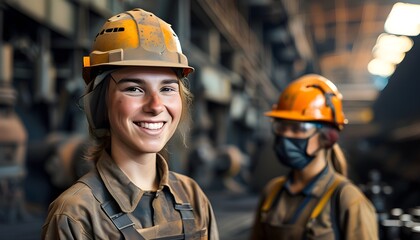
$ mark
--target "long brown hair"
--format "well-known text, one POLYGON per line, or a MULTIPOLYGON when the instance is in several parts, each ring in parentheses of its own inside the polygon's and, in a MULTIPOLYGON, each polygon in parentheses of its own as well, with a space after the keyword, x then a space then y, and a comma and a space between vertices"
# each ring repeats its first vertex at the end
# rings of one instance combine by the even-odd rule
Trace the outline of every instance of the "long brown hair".
POLYGON ((348 172, 348 168, 346 159, 344 153, 338 143, 335 143, 327 152, 327 157, 329 164, 331 164, 336 171, 342 175, 347 177, 348 172))

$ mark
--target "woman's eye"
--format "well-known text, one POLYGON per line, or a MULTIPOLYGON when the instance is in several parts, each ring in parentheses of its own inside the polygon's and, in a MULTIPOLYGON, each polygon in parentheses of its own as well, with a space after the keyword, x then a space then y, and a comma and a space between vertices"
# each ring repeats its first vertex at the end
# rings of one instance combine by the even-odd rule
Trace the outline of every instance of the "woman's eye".
POLYGON ((169 87, 166 87, 162 88, 162 91, 175 91, 171 88, 169 87))
POLYGON ((162 92, 176 92, 179 90, 175 87, 167 86, 163 87, 161 89, 162 92))
POLYGON ((125 88, 125 91, 130 92, 140 92, 138 93, 143 92, 141 88, 140 87, 133 86, 125 88))
POLYGON ((302 129, 298 126, 294 126, 293 125, 292 130, 294 133, 299 133, 302 129))

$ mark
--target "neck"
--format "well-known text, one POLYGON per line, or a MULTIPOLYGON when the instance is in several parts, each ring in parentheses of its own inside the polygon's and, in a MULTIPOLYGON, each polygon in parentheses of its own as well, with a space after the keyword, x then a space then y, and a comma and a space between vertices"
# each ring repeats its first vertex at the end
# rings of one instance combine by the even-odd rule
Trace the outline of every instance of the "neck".
POLYGON ((111 142, 111 156, 114 161, 130 180, 132 182, 138 187, 144 191, 156 191, 158 188, 158 183, 159 179, 157 172, 156 163, 157 153, 150 153, 134 154, 126 149, 123 149, 118 146, 114 146, 111 142))
POLYGON ((304 168, 301 170, 293 170, 293 179, 292 188, 295 190, 292 192, 297 192, 302 190, 305 186, 325 168, 327 163, 325 156, 325 150, 323 149, 318 152, 316 157, 304 168))

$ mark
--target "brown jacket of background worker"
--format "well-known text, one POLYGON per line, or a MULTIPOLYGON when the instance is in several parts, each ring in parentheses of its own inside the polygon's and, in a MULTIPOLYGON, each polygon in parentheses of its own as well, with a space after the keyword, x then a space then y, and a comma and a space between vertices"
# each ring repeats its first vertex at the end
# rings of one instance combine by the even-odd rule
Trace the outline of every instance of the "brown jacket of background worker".
POLYGON ((171 172, 165 159, 159 154, 177 129, 185 133, 182 128, 188 125, 188 111, 191 100, 191 95, 185 84, 187 75, 193 71, 182 52, 179 40, 169 24, 149 12, 138 8, 110 17, 96 37, 90 56, 84 58, 83 76, 87 85, 86 94, 83 98, 91 136, 96 142, 89 154, 89 160, 96 162, 96 167, 63 193, 50 205, 47 219, 43 227, 42 239, 218 239, 218 232, 212 208, 207 198, 195 181, 186 176, 171 172))
POLYGON ((357 187, 346 178, 347 166, 344 156, 337 142, 339 132, 347 121, 342 110, 342 97, 334 84, 324 77, 314 74, 308 74, 290 83, 284 90, 279 99, 278 103, 266 116, 271 117, 275 139, 274 147, 278 160, 284 165, 292 169, 289 175, 272 179, 266 186, 261 197, 252 231, 251 239, 255 240, 274 239, 352 239, 358 240, 369 239, 378 239, 378 228, 375 210, 372 204, 357 187))

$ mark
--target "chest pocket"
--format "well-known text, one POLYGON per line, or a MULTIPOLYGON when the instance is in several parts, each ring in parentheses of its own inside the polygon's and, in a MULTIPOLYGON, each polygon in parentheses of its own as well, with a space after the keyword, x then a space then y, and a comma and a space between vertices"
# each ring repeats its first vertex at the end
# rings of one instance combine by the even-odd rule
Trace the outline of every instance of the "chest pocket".
POLYGON ((264 231, 267 235, 268 239, 315 239, 319 240, 326 239, 340 239, 340 233, 336 213, 337 215, 336 209, 339 205, 333 200, 331 202, 331 213, 329 215, 331 227, 321 226, 323 227, 316 226, 317 224, 318 218, 324 209, 326 204, 330 201, 332 195, 337 194, 337 188, 341 189, 345 182, 339 178, 335 178, 333 182, 321 198, 312 211, 308 220, 306 226, 300 226, 296 224, 283 224, 276 226, 270 223, 270 211, 274 203, 278 201, 281 191, 286 180, 286 178, 283 177, 276 179, 272 186, 270 191, 263 203, 261 207, 261 217, 260 221, 264 224, 264 231))
POLYGON ((170 240, 183 239, 187 240, 206 239, 207 233, 206 229, 199 231, 195 230, 195 223, 194 219, 193 208, 187 200, 186 194, 175 175, 171 172, 169 174, 172 186, 181 198, 181 202, 175 202, 175 209, 180 212, 181 218, 176 225, 182 225, 182 234, 162 237, 160 237, 163 232, 158 230, 163 228, 166 226, 155 226, 138 231, 135 229, 134 224, 127 213, 123 213, 116 202, 112 197, 96 171, 93 171, 78 180, 87 185, 92 191, 95 197, 101 204, 102 209, 113 223, 115 227, 119 230, 126 240, 142 240, 146 239, 140 232, 144 231, 145 235, 149 235, 150 233, 152 239, 166 239, 170 240))

